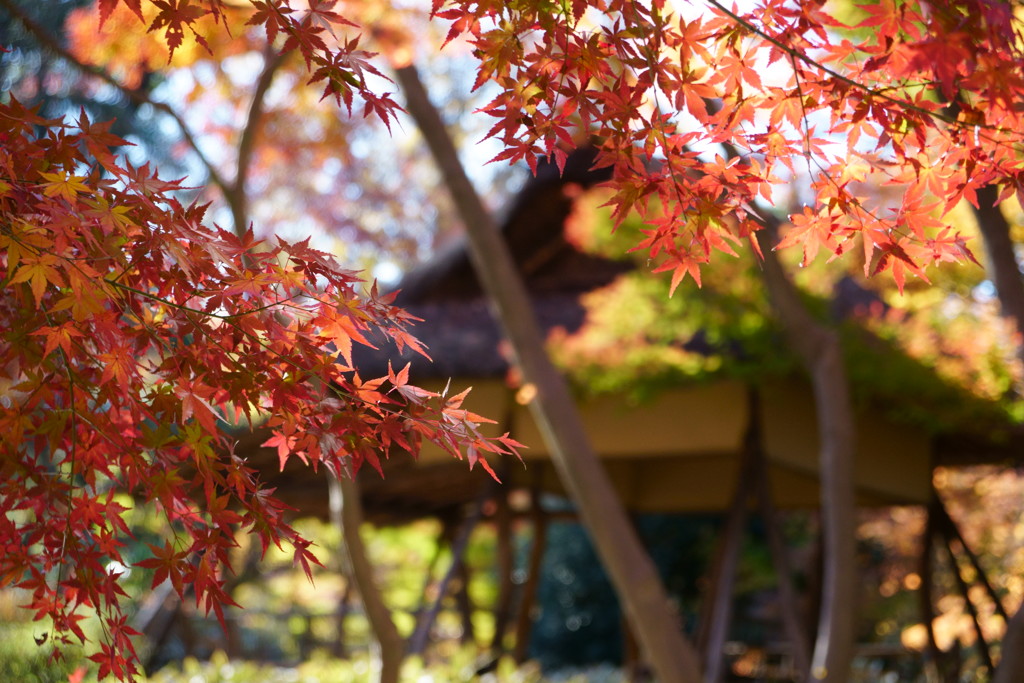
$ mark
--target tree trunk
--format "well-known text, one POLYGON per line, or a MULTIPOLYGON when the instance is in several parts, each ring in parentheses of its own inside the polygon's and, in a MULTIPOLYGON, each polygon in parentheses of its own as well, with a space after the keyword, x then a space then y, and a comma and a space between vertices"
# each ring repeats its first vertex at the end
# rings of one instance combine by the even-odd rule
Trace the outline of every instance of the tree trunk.
MULTIPOLYGON (((1012 323, 1018 335, 1024 335, 1024 284, 1018 264, 1010 231, 1009 223, 995 202, 998 197, 996 186, 988 185, 978 191, 979 206, 974 211, 981 232, 986 253, 989 274, 996 288, 1002 315, 1012 323)), ((1024 344, 1019 336, 1016 351, 1016 357, 1024 363, 1024 344)))
POLYGON ((398 683, 403 653, 403 642, 392 620, 391 615, 373 579, 373 571, 360 535, 360 529, 363 517, 358 484, 343 474, 337 477, 328 475, 330 513, 332 522, 342 530, 345 553, 348 563, 348 574, 354 582, 363 604, 372 635, 377 645, 380 660, 379 683, 398 683))
POLYGON ((992 679, 992 683, 1018 683, 1024 679, 1024 609, 1019 608, 1009 622, 1002 641, 1001 650, 1001 660, 992 679))
POLYGON ((538 392, 529 407, 545 439, 562 482, 573 499, 599 553, 644 652, 662 683, 682 682, 697 683, 700 677, 697 654, 682 632, 680 621, 652 562, 642 546, 606 474, 591 447, 564 379, 552 365, 543 347, 544 340, 531 307, 528 294, 496 224, 485 209, 460 164, 454 145, 412 66, 397 69, 397 80, 406 94, 408 110, 417 123, 440 169, 466 229, 471 260, 510 342, 525 380, 535 386, 538 392))
MULTIPOLYGON (((1010 226, 999 206, 995 204, 999 189, 990 185, 978 190, 978 206, 974 211, 982 235, 986 253, 989 274, 996 288, 1002 315, 1013 323, 1018 334, 1016 353, 1017 359, 1024 363, 1024 284, 1010 233, 1010 226)), ((1018 607, 1017 613, 1008 621, 1001 648, 1001 660, 995 672, 992 683, 1006 683, 1024 680, 1024 611, 1018 607)))
POLYGON ((752 454, 748 448, 749 444, 745 444, 733 499, 721 533, 711 588, 707 597, 711 606, 708 612, 707 641, 703 646, 705 660, 704 683, 718 683, 722 680, 726 665, 724 651, 733 614, 736 577, 744 535, 746 530, 748 501, 754 485, 750 467, 752 454))
POLYGON ((855 433, 845 370, 838 335, 820 324, 810 315, 772 248, 777 243, 776 226, 769 224, 759 235, 764 260, 763 271, 770 299, 789 341, 811 378, 815 398, 819 431, 822 520, 824 540, 824 572, 819 626, 811 660, 810 679, 841 682, 848 680, 854 647, 855 543, 855 513, 853 471, 855 433))
POLYGON ((232 213, 234 232, 239 236, 243 235, 249 227, 248 210, 248 198, 246 185, 256 147, 257 136, 262 125, 266 96, 273 82, 275 76, 286 60, 288 53, 280 53, 269 47, 264 53, 264 67, 255 85, 246 121, 238 140, 235 179, 228 187, 223 187, 222 191, 232 213))

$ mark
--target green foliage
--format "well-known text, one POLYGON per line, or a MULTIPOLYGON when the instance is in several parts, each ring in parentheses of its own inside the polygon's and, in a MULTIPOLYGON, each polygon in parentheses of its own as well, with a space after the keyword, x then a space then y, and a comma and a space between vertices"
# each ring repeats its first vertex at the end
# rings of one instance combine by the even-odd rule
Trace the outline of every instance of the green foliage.
POLYGON ((56 683, 67 680, 68 675, 74 671, 79 660, 78 656, 58 663, 51 661, 51 647, 37 645, 33 640, 41 629, 36 624, 5 624, 0 627, 0 680, 28 683, 56 683))
POLYGON ((6 603, 0 610, 0 681, 15 683, 64 683, 77 668, 89 664, 78 647, 61 646, 63 658, 58 662, 52 659, 53 648, 49 641, 49 629, 45 622, 28 622, 19 620, 15 617, 24 618, 27 614, 8 614, 12 611, 6 603))
MULTIPOLYGON (((1008 367, 1008 356, 998 357, 995 349, 982 350, 971 358, 956 358, 956 351, 939 344, 918 352, 918 358, 908 355, 907 342, 921 347, 937 336, 936 329, 927 322, 910 320, 898 323, 861 320, 844 323, 843 346, 853 396, 862 407, 880 410, 890 418, 937 432, 960 431, 993 434, 1020 420, 1022 406, 1012 393, 1013 378, 1008 367)), ((947 321, 947 327, 952 327, 956 321, 947 321)))
MULTIPOLYGON (((615 594, 584 530, 577 523, 558 523, 550 525, 538 597, 541 613, 534 625, 529 652, 548 670, 601 662, 619 664, 622 654, 622 614, 615 594)), ((635 518, 637 528, 687 626, 692 628, 695 623, 700 591, 699 578, 709 564, 717 529, 716 520, 711 517, 686 517, 674 515, 643 515, 635 518)), ((764 578, 750 580, 749 584, 764 585, 764 578)))
MULTIPOLYGON (((584 296, 589 318, 582 330, 572 335, 556 335, 549 344, 549 351, 570 374, 579 391, 586 394, 615 394, 637 403, 665 389, 724 377, 754 381, 792 371, 795 365, 792 355, 782 349, 780 332, 772 316, 753 255, 743 250, 738 258, 723 258, 703 271, 702 288, 690 283, 678 287, 670 298, 667 294, 667 281, 644 273, 646 266, 637 258, 637 272, 627 274, 608 287, 584 296)), ((583 199, 570 228, 571 238, 587 251, 607 257, 619 257, 638 240, 644 225, 637 218, 628 218, 612 233, 609 212, 595 207, 602 199, 598 194, 583 199)))
MULTIPOLYGON (((316 657, 294 668, 278 667, 250 662, 231 661, 222 653, 216 653, 209 662, 202 663, 189 657, 179 665, 163 669, 149 679, 150 683, 334 683, 338 681, 369 681, 374 679, 371 663, 365 654, 348 660, 325 657, 316 657)), ((510 658, 502 658, 493 672, 479 676, 475 673, 482 663, 475 648, 461 648, 445 661, 425 663, 420 658, 409 658, 403 663, 401 681, 500 681, 504 683, 619 683, 625 680, 618 671, 605 667, 567 672, 550 677, 543 676, 536 664, 530 663, 518 668, 510 658)))

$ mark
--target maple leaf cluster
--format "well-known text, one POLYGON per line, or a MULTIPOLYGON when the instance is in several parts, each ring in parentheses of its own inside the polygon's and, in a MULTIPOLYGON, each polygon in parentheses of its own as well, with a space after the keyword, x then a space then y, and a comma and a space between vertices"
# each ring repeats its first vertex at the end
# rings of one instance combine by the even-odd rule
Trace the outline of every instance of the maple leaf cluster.
POLYGON ((990 184, 1000 189, 999 200, 1024 193, 1023 121, 1024 69, 1020 23, 1011 4, 972 0, 935 3, 871 2, 845 7, 851 18, 833 17, 823 1, 758 0, 742 12, 716 0, 673 4, 660 0, 574 0, 562 3, 510 2, 503 0, 434 0, 433 14, 452 23, 448 39, 467 36, 480 62, 478 85, 495 80, 501 91, 482 110, 496 120, 489 134, 506 147, 496 158, 531 162, 539 154, 566 158, 561 148, 583 134, 601 142, 601 164, 614 168, 612 204, 620 221, 632 209, 647 217, 650 227, 640 247, 673 275, 673 289, 687 274, 697 279, 714 250, 726 252, 761 226, 750 210, 760 199, 771 204, 773 187, 806 172, 815 200, 796 214, 783 246, 801 244, 809 261, 823 248, 838 257, 859 242, 867 274, 891 270, 901 289, 908 272, 924 278, 924 268, 933 262, 974 260, 963 238, 944 218, 963 198, 977 206, 977 190, 990 184), (881 184, 902 186, 898 201, 885 203, 866 189, 881 184))
MULTIPOLYGON (((248 15, 245 26, 263 27, 268 43, 283 52, 297 51, 311 74, 308 84, 323 84, 323 98, 331 97, 351 111, 356 95, 364 102, 364 116, 372 114, 380 118, 388 127, 395 114, 400 108, 388 93, 379 93, 371 87, 368 76, 384 77, 369 60, 375 54, 361 49, 359 37, 349 39, 339 38, 337 31, 345 27, 359 27, 334 10, 338 0, 307 0, 298 4, 287 0, 252 0, 250 8, 242 8, 248 15)), ((149 31, 163 34, 171 58, 188 36, 212 54, 213 50, 203 30, 203 26, 222 24, 226 32, 231 23, 229 13, 239 11, 239 5, 223 0, 147 0, 145 4, 156 11, 148 21, 142 0, 97 0, 101 26, 121 6, 127 7, 149 31)))
POLYGON ((52 618, 56 640, 86 639, 79 622, 92 610, 100 615, 105 636, 93 658, 102 677, 131 678, 137 671, 131 628, 119 603, 125 595, 110 567, 127 564, 121 554, 131 534, 124 520, 126 493, 143 505, 156 504, 176 536, 136 565, 154 571, 154 586, 167 579, 183 598, 187 590, 223 621, 222 606, 233 603, 221 586, 239 532, 255 534, 263 546, 290 544, 301 567, 316 561, 308 545, 284 520, 285 509, 232 449, 232 432, 262 422, 283 460, 295 456, 338 475, 351 474, 367 461, 376 469, 392 446, 415 452, 424 438, 457 456, 488 466, 480 454, 513 453, 519 445, 507 436, 486 439, 478 429, 485 419, 461 408, 465 393, 446 397, 408 384, 408 368, 366 381, 353 368, 352 344, 370 345, 374 337, 423 351, 406 329, 412 319, 374 291, 360 298, 357 276, 307 244, 264 243, 203 224, 203 205, 183 205, 175 196, 181 181, 162 181, 150 167, 127 167, 110 149, 127 144, 82 113, 76 125, 43 119, 14 100, 0 108, 0 585, 24 589, 38 618, 52 618))

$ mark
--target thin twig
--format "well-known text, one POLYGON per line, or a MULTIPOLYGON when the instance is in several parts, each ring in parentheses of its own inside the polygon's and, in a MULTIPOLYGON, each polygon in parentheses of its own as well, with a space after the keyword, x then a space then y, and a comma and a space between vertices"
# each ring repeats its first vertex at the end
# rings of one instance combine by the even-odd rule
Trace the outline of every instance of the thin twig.
POLYGON ((206 170, 212 183, 227 195, 231 187, 213 163, 203 152, 191 130, 180 115, 166 103, 155 100, 145 90, 129 88, 103 69, 97 66, 84 63, 63 46, 44 28, 37 23, 16 4, 11 0, 0 0, 0 5, 23 25, 39 42, 45 48, 66 61, 82 72, 97 78, 116 89, 126 97, 139 104, 146 104, 170 117, 180 129, 182 136, 206 170))

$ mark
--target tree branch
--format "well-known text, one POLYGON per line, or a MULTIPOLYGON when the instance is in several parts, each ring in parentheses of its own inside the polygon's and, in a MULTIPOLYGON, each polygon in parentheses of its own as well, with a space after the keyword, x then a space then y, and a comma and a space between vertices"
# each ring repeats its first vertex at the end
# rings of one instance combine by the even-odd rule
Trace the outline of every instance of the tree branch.
POLYGON ((195 137, 181 116, 167 104, 153 99, 147 91, 129 88, 100 67, 83 63, 64 47, 47 31, 30 17, 13 0, 0 0, 0 5, 23 25, 36 39, 40 45, 66 61, 82 72, 97 78, 116 89, 126 97, 139 104, 146 104, 170 117, 180 129, 183 138, 206 170, 212 183, 218 187, 226 196, 229 191, 230 186, 215 166, 202 151, 195 137))
POLYGON ((373 569, 368 558, 360 533, 363 517, 359 488, 352 475, 340 472, 328 474, 330 518, 333 524, 343 532, 346 573, 354 582, 361 598, 372 633, 379 647, 380 662, 379 683, 398 683, 403 651, 403 643, 373 576, 373 569))
POLYGON ((256 83, 246 121, 239 140, 235 180, 230 189, 224 192, 232 212, 235 233, 241 236, 248 228, 246 184, 256 146, 256 139, 264 113, 265 97, 277 72, 286 61, 287 55, 283 53, 276 53, 269 44, 264 53, 264 67, 256 83))
POLYGON ((904 109, 917 113, 962 129, 982 129, 1009 135, 1016 135, 1018 131, 982 123, 965 123, 945 113, 928 109, 906 100, 891 96, 880 90, 873 88, 829 68, 813 59, 807 54, 787 44, 772 36, 727 8, 717 0, 707 0, 710 4, 747 30, 762 38, 791 57, 832 77, 851 87, 861 91, 872 97, 876 97, 904 109))
MULTIPOLYGON (((998 198, 998 188, 992 184, 979 189, 977 193, 978 207, 972 207, 982 235, 990 273, 997 292, 1002 315, 1012 322, 1018 334, 1024 335, 1024 283, 1015 253, 1015 246, 1010 234, 1010 225, 996 202, 998 198)), ((1024 343, 1018 340, 1015 356, 1024 364, 1024 343)))

